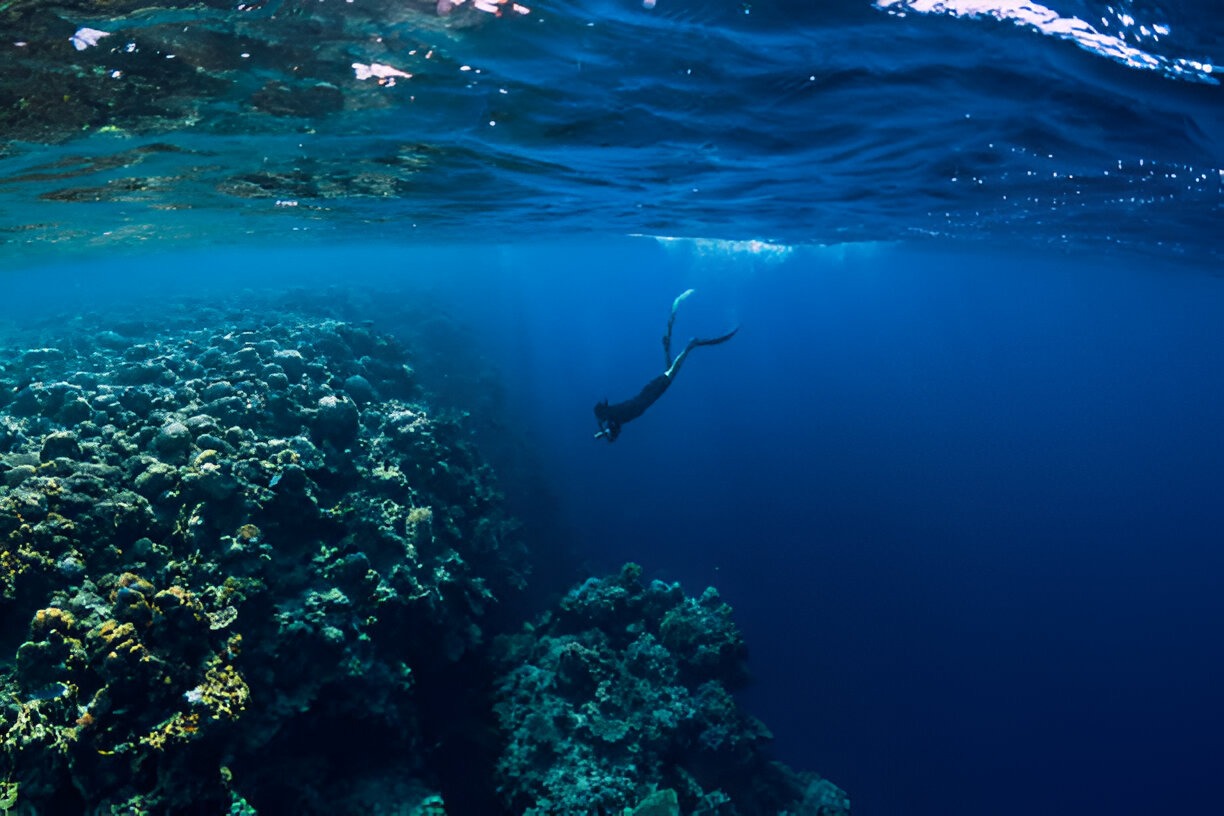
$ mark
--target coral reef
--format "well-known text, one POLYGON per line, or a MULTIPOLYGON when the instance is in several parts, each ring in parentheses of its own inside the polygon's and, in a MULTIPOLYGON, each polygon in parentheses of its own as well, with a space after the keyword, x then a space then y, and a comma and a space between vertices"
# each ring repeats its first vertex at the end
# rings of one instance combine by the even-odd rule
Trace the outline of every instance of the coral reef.
POLYGON ((53 346, 7 350, 0 376, 0 725, 0 776, 19 813, 197 813, 272 807, 272 812, 377 812, 376 799, 395 789, 404 808, 437 795, 426 772, 415 677, 422 666, 456 662, 482 642, 485 612, 495 599, 522 585, 526 556, 492 478, 457 421, 433 416, 421 396, 405 350, 387 336, 338 320, 240 313, 213 320, 190 314, 171 326, 140 322, 62 333, 53 346))
POLYGON ((838 816, 849 813, 849 801, 835 785, 813 774, 799 774, 770 759, 763 749, 771 737, 764 725, 741 710, 729 693, 746 682, 744 644, 726 606, 712 587, 697 598, 686 597, 677 584, 642 583, 639 567, 630 563, 614 579, 590 579, 570 592, 556 609, 514 635, 499 637, 493 651, 501 672, 495 709, 508 742, 496 770, 507 809, 532 816, 563 813, 703 814, 725 816, 799 815, 838 816))

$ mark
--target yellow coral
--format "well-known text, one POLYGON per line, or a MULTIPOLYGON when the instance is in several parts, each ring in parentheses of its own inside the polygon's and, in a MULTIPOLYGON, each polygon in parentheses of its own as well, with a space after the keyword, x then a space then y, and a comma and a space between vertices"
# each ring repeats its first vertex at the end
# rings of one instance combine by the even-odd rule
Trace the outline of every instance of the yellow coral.
POLYGON ((110 598, 111 602, 114 602, 120 589, 128 589, 139 593, 143 596, 151 595, 154 589, 153 583, 131 572, 126 572, 119 576, 116 590, 112 591, 110 598))
POLYGON ((200 715, 194 712, 186 714, 177 712, 168 719, 156 727, 148 734, 140 738, 141 742, 156 750, 164 750, 167 744, 177 741, 181 742, 191 738, 198 732, 200 725, 200 715))
POLYGON ((181 607, 190 610, 198 620, 204 616, 204 607, 198 598, 189 590, 177 585, 173 585, 155 594, 153 598, 153 605, 163 612, 173 608, 181 607))
POLYGON ((108 646, 116 642, 120 642, 135 636, 135 627, 129 623, 120 624, 116 619, 109 619, 101 623, 90 635, 99 638, 108 646))
POLYGON ((35 639, 41 639, 56 631, 66 634, 71 632, 76 623, 74 615, 70 611, 55 607, 48 607, 37 611, 30 625, 31 636, 35 639))
POLYGON ((237 719, 245 709, 249 696, 249 688, 239 673, 229 663, 222 663, 218 656, 213 656, 203 682, 183 695, 189 704, 204 709, 187 712, 180 711, 176 712, 141 738, 140 742, 156 750, 162 750, 171 742, 182 742, 193 738, 204 724, 203 715, 207 715, 209 721, 237 719))
POLYGON ((75 523, 70 519, 56 512, 48 512, 44 521, 54 532, 69 533, 75 529, 75 523))
POLYGON ((128 659, 135 659, 141 662, 146 662, 152 659, 144 645, 138 639, 136 627, 130 622, 120 623, 112 618, 101 624, 90 633, 91 637, 100 639, 106 652, 103 665, 110 670, 120 671, 128 659))
POLYGON ((241 675, 231 664, 221 662, 219 655, 210 659, 203 683, 185 693, 185 698, 194 705, 202 706, 208 710, 209 717, 213 720, 228 719, 233 720, 238 718, 245 709, 250 694, 249 687, 241 675))
POLYGON ((433 510, 429 507, 413 507, 409 512, 406 518, 405 523, 407 538, 405 542, 406 553, 410 560, 415 560, 417 556, 417 546, 430 543, 433 536, 433 510))
POLYGON ((238 617, 238 612, 236 608, 232 606, 227 606, 219 610, 207 614, 210 630, 217 630, 226 628, 232 624, 238 617))
POLYGON ((15 588, 17 578, 26 568, 24 563, 11 551, 7 549, 0 549, 0 598, 12 598, 15 588))

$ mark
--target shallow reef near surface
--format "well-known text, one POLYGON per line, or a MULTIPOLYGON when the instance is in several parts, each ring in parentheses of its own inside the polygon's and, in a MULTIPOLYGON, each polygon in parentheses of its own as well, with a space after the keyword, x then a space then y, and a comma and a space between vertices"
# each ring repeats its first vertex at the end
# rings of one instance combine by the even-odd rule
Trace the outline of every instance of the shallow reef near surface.
POLYGON ((746 680, 744 644, 714 589, 693 600, 674 585, 641 583, 637 568, 581 584, 540 620, 516 632, 510 600, 524 595, 533 554, 462 418, 432 409, 404 343, 365 324, 288 304, 196 306, 124 319, 78 319, 5 340, 0 372, 0 802, 15 816, 32 814, 357 813, 365 814, 566 813, 840 814, 849 811, 843 793, 817 776, 792 772, 767 758, 768 731, 736 706, 729 693, 746 680))

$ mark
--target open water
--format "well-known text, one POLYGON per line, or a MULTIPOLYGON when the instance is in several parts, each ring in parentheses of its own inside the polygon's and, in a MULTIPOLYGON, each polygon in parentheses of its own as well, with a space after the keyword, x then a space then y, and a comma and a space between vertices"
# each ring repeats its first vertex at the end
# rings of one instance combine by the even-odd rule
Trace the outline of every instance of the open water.
POLYGON ((386 5, 326 2, 152 9, 116 21, 79 6, 56 6, 56 24, 2 7, 4 83, 30 77, 47 87, 89 75, 142 83, 118 104, 93 87, 83 111, 13 114, 34 84, 10 95, 0 143, 0 317, 13 332, 27 319, 157 304, 186 295, 228 298, 248 287, 379 293, 363 308, 380 327, 394 330, 403 302, 429 303, 438 317, 432 389, 462 408, 528 521, 577 567, 539 583, 641 563, 650 577, 718 587, 747 635, 754 681, 743 702, 774 731, 779 758, 820 772, 848 791, 857 814, 1208 814, 1217 811, 1224 722, 1224 329, 1224 239, 1224 27, 1215 2, 678 2, 555 1, 497 15, 465 7, 443 18, 427 3, 395 16, 386 5), (669 392, 611 445, 595 439, 594 403, 629 398, 664 366, 659 343, 673 298, 692 287, 676 318, 677 343, 741 327, 730 343, 694 350, 669 392), (110 33, 78 51, 70 41, 83 27, 110 33), (354 63, 410 73, 362 79, 354 63))

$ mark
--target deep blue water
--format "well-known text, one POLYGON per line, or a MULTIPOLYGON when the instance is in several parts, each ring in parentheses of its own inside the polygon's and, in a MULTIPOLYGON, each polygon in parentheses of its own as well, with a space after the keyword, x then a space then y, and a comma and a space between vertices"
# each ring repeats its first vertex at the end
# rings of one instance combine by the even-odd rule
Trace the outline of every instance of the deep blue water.
POLYGON ((460 368, 434 385, 458 402, 484 407, 472 425, 493 455, 530 462, 537 480, 509 484, 510 493, 547 491, 553 523, 541 549, 566 549, 594 573, 638 560, 650 576, 721 589, 747 636, 755 680, 744 702, 774 730, 779 757, 828 776, 848 791, 859 814, 1210 813, 1215 805, 1224 714, 1222 491, 1224 487, 1222 281, 1202 272, 1057 254, 1016 255, 864 245, 769 254, 639 240, 587 244, 468 247, 358 247, 330 253, 279 252, 117 259, 91 270, 45 269, 11 291, 27 308, 52 279, 69 309, 128 308, 142 296, 155 306, 187 292, 220 299, 259 279, 276 288, 377 290, 369 317, 392 329, 404 303, 427 304, 453 357, 497 372, 476 378, 460 368), (659 341, 673 297, 691 287, 677 320, 677 341, 742 326, 732 342, 694 351, 670 391, 611 446, 593 439, 595 401, 628 397, 663 367, 659 341))
MULTIPOLYGON (((507 374, 521 386, 526 427, 534 429, 585 549, 608 565, 630 554, 661 575, 720 586, 746 629, 757 679, 748 703, 775 731, 782 754, 844 784, 859 813, 958 814, 1211 812, 1220 756, 1224 552, 1221 546, 1224 440, 1219 431, 1224 365, 1219 323, 1224 294, 1218 278, 1097 264, 1077 258, 923 254, 864 249, 800 254, 782 263, 647 253, 644 261, 610 258, 590 275, 617 285, 604 291, 566 272, 515 284, 507 374), (657 342, 671 295, 693 285, 699 293, 684 304, 682 331, 709 334, 738 322, 742 333, 726 346, 695 351, 672 390, 610 448, 589 441, 591 396, 628 396, 660 366, 657 342)), ((565 270, 569 262, 543 252, 530 265, 565 270)))

